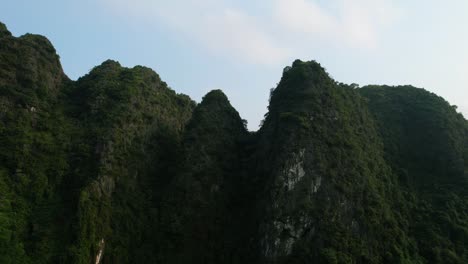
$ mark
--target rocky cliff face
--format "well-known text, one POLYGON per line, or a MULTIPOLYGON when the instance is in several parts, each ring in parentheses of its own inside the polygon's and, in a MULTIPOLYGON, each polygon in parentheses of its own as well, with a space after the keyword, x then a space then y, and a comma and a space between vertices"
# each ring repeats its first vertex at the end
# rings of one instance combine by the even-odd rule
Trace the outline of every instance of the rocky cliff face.
MULTIPOLYGON (((379 138, 365 101, 355 89, 334 82, 318 63, 295 61, 291 67, 286 69, 278 86, 272 93, 268 115, 260 132, 262 150, 260 155, 265 158, 263 171, 265 197, 260 201, 260 206, 266 211, 259 227, 260 235, 259 239, 262 256, 266 262, 302 263, 317 260, 324 262, 356 262, 355 252, 360 252, 358 259, 362 262, 383 262, 387 260, 383 249, 390 245, 397 247, 404 246, 386 233, 403 234, 394 215, 391 195, 399 195, 396 180, 383 159, 382 143, 379 138), (387 223, 385 229, 375 223, 387 223)), ((403 252, 403 258, 407 257, 411 252, 403 252)))
POLYGON ((77 127, 78 135, 72 145, 82 147, 73 152, 80 156, 72 164, 74 173, 70 177, 74 179, 81 179, 77 187, 80 191, 78 202, 78 226, 80 231, 77 238, 77 246, 72 254, 92 257, 99 249, 100 240, 106 241, 106 253, 102 260, 114 263, 128 261, 138 261, 145 258, 138 253, 138 248, 143 245, 150 248, 154 245, 149 237, 152 232, 151 227, 155 223, 159 194, 157 190, 161 189, 172 176, 171 166, 177 165, 182 131, 191 114, 193 103, 187 96, 177 95, 150 69, 138 66, 131 69, 123 68, 115 61, 106 61, 79 80, 68 90, 71 115, 77 127))
POLYGON ((333 81, 319 63, 297 61, 285 68, 280 82, 271 94, 269 110, 259 131, 250 133, 245 129, 244 122, 220 90, 209 92, 198 105, 187 96, 177 94, 150 69, 139 66, 129 69, 114 61, 106 61, 78 80, 73 82, 64 75, 54 49, 45 37, 30 35, 15 38, 0 23, 0 262, 9 263, 467 263, 468 233, 468 123, 446 100, 421 89, 410 87, 370 87, 358 88, 333 81))
POLYGON ((0 42, 1 65, 0 70, 0 112, 1 154, 0 173, 2 228, 2 263, 32 262, 39 263, 85 263, 94 262, 99 254, 103 262, 130 262, 130 255, 136 261, 147 258, 147 251, 139 251, 141 246, 152 248, 154 243, 149 232, 157 215, 159 191, 173 174, 172 169, 177 163, 183 129, 191 115, 194 104, 187 96, 175 94, 151 69, 138 66, 131 69, 122 67, 115 61, 106 61, 76 82, 71 81, 63 74, 56 52, 45 37, 30 35, 15 38, 2 26, 0 42))
POLYGON ((54 212, 63 208, 60 204, 59 188, 67 169, 67 126, 60 108, 59 92, 68 80, 62 71, 58 57, 49 41, 41 36, 27 34, 18 38, 12 36, 3 24, 0 24, 0 198, 0 262, 24 262, 37 256, 48 258, 57 253, 52 249, 61 242, 60 234, 66 227, 53 224, 62 221, 54 212))
POLYGON ((194 110, 192 117, 185 130, 183 144, 183 161, 179 164, 178 172, 169 186, 165 190, 163 201, 163 218, 162 227, 164 231, 162 243, 169 241, 174 242, 174 248, 161 252, 165 256, 164 263, 228 263, 232 261, 234 251, 241 246, 237 238, 240 234, 236 232, 241 228, 240 223, 241 216, 238 201, 241 197, 242 191, 243 171, 241 166, 242 152, 241 142, 248 134, 238 113, 230 104, 226 96, 221 91, 217 90, 208 93, 194 110))

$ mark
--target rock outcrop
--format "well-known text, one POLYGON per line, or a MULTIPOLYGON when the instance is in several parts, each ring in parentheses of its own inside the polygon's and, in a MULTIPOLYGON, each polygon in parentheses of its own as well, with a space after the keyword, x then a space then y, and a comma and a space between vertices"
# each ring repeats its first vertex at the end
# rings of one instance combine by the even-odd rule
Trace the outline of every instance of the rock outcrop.
POLYGON ((126 68, 111 59, 104 62, 76 81, 69 80, 63 72, 56 51, 45 37, 30 34, 15 38, 0 22, 0 263, 293 263, 468 263, 468 121, 443 99, 422 89, 411 87, 368 86, 363 88, 334 81, 319 63, 298 61, 284 69, 281 81, 272 91, 267 115, 259 131, 248 132, 245 123, 221 90, 210 91, 198 105, 187 96, 175 92, 151 69, 140 66, 126 68))

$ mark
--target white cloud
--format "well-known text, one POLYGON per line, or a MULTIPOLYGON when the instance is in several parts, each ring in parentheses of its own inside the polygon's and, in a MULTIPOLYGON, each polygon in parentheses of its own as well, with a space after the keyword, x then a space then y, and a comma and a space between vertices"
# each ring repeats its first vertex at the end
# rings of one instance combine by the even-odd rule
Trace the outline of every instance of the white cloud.
POLYGON ((282 64, 307 50, 309 42, 318 40, 325 42, 339 42, 354 48, 361 48, 365 49, 374 48, 378 45, 378 39, 384 27, 390 25, 398 14, 398 10, 391 4, 390 0, 329 0, 326 7, 322 1, 310 0, 275 0, 271 1, 253 0, 269 6, 261 13, 250 10, 247 6, 235 7, 227 0, 173 0, 169 1, 155 0, 101 0, 107 6, 132 19, 143 20, 147 23, 162 24, 182 35, 188 40, 200 45, 209 51, 235 60, 239 59, 252 63, 270 65, 282 64))
POLYGON ((277 21, 288 30, 298 31, 304 33, 317 34, 324 34, 326 35, 337 30, 338 24, 335 18, 318 5, 316 2, 303 0, 276 0, 274 11, 275 9, 274 19, 277 21))
POLYGON ((327 41, 343 41, 354 47, 375 48, 377 44, 379 35, 382 28, 391 24, 399 15, 400 11, 387 0, 335 0, 329 1, 329 9, 327 9, 316 1, 310 0, 275 0, 275 12, 274 17, 285 30, 303 34, 310 37, 325 39, 327 41))
POLYGON ((229 52, 231 56, 238 57, 258 63, 267 64, 274 64, 280 62, 287 57, 287 49, 279 47, 272 38, 261 29, 258 22, 252 17, 238 10, 226 8, 217 15, 209 16, 200 24, 200 28, 196 32, 198 40, 203 43, 212 50, 222 53, 229 52))
POLYGON ((239 9, 232 8, 222 1, 203 0, 193 1, 189 0, 185 1, 179 0, 165 1, 135 0, 131 1, 121 0, 102 0, 109 6, 122 13, 127 14, 131 14, 133 18, 143 19, 148 22, 153 23, 163 23, 173 29, 181 33, 191 41, 195 41, 211 51, 225 56, 242 59, 249 62, 261 64, 275 64, 282 61, 287 58, 288 50, 280 46, 269 36, 256 18, 239 9))

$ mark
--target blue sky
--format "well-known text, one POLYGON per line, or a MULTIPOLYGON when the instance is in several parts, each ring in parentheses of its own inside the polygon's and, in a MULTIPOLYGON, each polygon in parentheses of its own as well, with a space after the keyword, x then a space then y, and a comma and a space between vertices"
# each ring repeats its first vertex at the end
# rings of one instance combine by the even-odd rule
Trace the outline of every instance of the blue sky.
POLYGON ((294 59, 318 60, 336 80, 347 83, 400 85, 409 83, 441 95, 468 117, 468 0, 415 0, 411 1, 395 0, 204 0, 76 0, 21 0, 9 1, 3 0, 0 9, 0 19, 16 37, 28 32, 46 35, 56 47, 65 71, 70 78, 76 79, 107 59, 113 59, 128 67, 143 65, 153 68, 177 92, 188 94, 197 101, 211 89, 222 89, 243 118, 248 119, 250 130, 256 130, 266 111, 269 90, 278 83, 284 66, 291 64, 294 59))

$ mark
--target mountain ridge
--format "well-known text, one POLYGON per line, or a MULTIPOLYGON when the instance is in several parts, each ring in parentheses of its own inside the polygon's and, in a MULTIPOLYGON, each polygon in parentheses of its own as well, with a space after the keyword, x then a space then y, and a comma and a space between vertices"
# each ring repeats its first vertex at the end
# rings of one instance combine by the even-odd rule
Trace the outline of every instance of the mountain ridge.
POLYGON ((45 37, 28 34, 16 39, 0 22, 0 263, 358 263, 465 263, 468 259, 468 121, 442 98, 422 89, 411 87, 366 86, 362 88, 335 82, 318 62, 297 60, 284 69, 280 83, 271 92, 268 112, 260 129, 252 133, 221 90, 212 90, 197 104, 188 96, 175 93, 152 69, 142 66, 127 68, 112 60, 107 60, 76 81, 70 80, 63 71, 56 51, 45 37))

